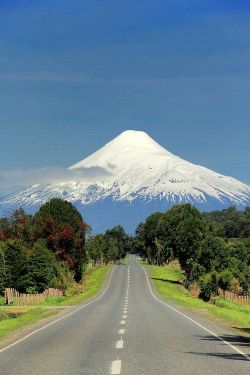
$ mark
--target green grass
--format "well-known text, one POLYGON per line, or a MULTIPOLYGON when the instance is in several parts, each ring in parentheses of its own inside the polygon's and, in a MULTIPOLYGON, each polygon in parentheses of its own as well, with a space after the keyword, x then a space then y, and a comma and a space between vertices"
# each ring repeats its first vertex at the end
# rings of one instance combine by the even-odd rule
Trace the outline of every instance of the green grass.
MULTIPOLYGON (((26 326, 34 323, 41 319, 57 313, 62 309, 53 310, 49 310, 43 307, 38 307, 40 306, 63 305, 71 305, 83 302, 98 293, 103 285, 108 272, 112 266, 109 265, 102 267, 98 268, 96 267, 88 270, 83 284, 84 285, 84 289, 83 293, 69 297, 49 297, 46 301, 35 308, 31 308, 27 307, 23 308, 15 308, 15 307, 0 309, 0 339, 4 337, 8 334, 26 326)), ((1 299, 0 302, 1 305, 1 299)))
POLYGON ((145 265, 148 263, 141 258, 142 257, 137 257, 136 260, 137 263, 141 265, 145 265))
POLYGON ((128 257, 128 255, 122 259, 119 260, 118 264, 123 265, 127 265, 128 257))
POLYGON ((82 293, 72 296, 66 297, 68 296, 60 297, 51 297, 47 298, 44 302, 40 304, 41 306, 66 305, 72 305, 83 302, 88 299, 89 299, 99 292, 106 278, 108 272, 111 268, 111 265, 100 267, 95 267, 88 270, 86 274, 85 278, 83 282, 84 290, 82 293))
POLYGON ((215 300, 216 304, 208 303, 190 295, 187 290, 185 290, 182 284, 183 277, 182 271, 165 267, 153 266, 147 266, 147 268, 159 295, 165 299, 174 301, 184 306, 192 309, 213 318, 221 320, 240 329, 250 327, 250 307, 243 307, 219 298, 215 300))
POLYGON ((39 308, 33 309, 24 308, 22 309, 18 309, 18 311, 13 311, 13 309, 9 310, 5 309, 0 309, 0 339, 4 338, 6 335, 11 333, 26 326, 36 322, 41 319, 48 317, 55 314, 61 310, 48 310, 43 308, 39 308))

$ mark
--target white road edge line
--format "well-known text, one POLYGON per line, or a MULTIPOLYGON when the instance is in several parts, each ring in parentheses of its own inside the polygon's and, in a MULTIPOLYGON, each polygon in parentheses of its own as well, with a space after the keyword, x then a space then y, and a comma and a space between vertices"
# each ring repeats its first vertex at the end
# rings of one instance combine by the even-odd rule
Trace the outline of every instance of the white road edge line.
POLYGON ((125 323, 126 325, 126 320, 121 320, 120 324, 124 325, 125 323))
POLYGON ((121 372, 121 360, 114 360, 116 361, 112 361, 111 370, 111 374, 114 375, 119 375, 121 372))
POLYGON ((125 329, 119 329, 118 334, 122 335, 125 334, 125 329))
POLYGON ((1 349, 0 348, 0 353, 1 353, 24 341, 30 337, 43 330, 49 327, 66 318, 85 308, 90 305, 96 302, 100 299, 101 299, 108 289, 110 284, 112 275, 115 268, 113 268, 109 276, 109 279, 107 284, 105 288, 101 294, 97 297, 84 305, 69 313, 45 325, 40 328, 33 331, 27 335, 11 344, 1 349))
POLYGON ((250 361, 250 357, 245 353, 233 345, 228 342, 212 331, 202 325, 191 318, 185 314, 172 307, 172 306, 161 300, 155 295, 150 284, 148 275, 144 267, 142 266, 141 266, 143 269, 145 273, 148 285, 151 293, 154 299, 158 301, 160 303, 166 306, 170 309, 174 311, 178 314, 184 317, 210 334, 216 338, 220 341, 227 345, 233 350, 244 357, 245 358, 250 361))

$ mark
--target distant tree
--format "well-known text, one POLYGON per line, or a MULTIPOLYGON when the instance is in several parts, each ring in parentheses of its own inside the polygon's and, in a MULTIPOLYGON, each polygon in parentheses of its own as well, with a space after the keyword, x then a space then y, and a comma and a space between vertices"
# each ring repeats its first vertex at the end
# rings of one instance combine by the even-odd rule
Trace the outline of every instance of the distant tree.
POLYGON ((105 236, 102 234, 98 234, 94 236, 93 236, 89 239, 88 240, 86 244, 86 250, 89 258, 94 266, 99 263, 100 264, 104 263, 103 262, 105 257, 105 253, 107 252, 107 242, 105 236))
POLYGON ((146 259, 147 255, 146 247, 145 242, 145 225, 144 223, 140 223, 137 227, 135 233, 135 235, 133 241, 133 246, 134 252, 140 256, 144 259, 146 259))
POLYGON ((131 241, 130 238, 125 232, 121 224, 110 229, 105 232, 105 236, 108 238, 112 238, 116 240, 118 245, 118 248, 117 259, 121 259, 125 256, 127 252, 130 252, 131 241))
POLYGON ((203 215, 207 222, 211 224, 213 228, 217 235, 226 238, 242 238, 250 236, 250 208, 246 207, 244 211, 238 210, 233 206, 226 209, 219 211, 215 211, 203 213, 203 215))
POLYGON ((158 235, 158 226, 161 219, 164 214, 159 212, 156 212, 152 214, 146 219, 144 226, 144 237, 145 245, 147 253, 147 257, 150 264, 159 264, 157 265, 163 264, 164 260, 164 249, 165 247, 163 243, 159 240, 158 235))
POLYGON ((10 220, 12 232, 12 238, 17 239, 27 244, 30 240, 31 231, 32 223, 32 216, 26 213, 25 212, 22 208, 21 208, 14 210, 10 217, 10 220))
POLYGON ((110 237, 112 238, 107 238, 107 244, 105 258, 104 257, 106 265, 109 262, 116 262, 117 259, 119 259, 119 244, 117 239, 110 237))

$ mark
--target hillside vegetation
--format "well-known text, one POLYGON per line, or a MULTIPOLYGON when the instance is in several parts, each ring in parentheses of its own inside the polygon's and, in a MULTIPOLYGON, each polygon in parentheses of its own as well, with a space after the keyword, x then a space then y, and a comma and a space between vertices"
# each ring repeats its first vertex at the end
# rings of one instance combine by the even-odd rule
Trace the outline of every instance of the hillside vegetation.
POLYGON ((48 288, 57 288, 63 290, 65 296, 80 294, 83 290, 83 282, 90 264, 94 266, 102 266, 117 262, 124 257, 129 250, 130 240, 120 225, 105 232, 106 233, 93 236, 89 225, 85 223, 81 215, 71 203, 55 198, 44 204, 34 216, 26 214, 23 209, 16 210, 8 217, 0 219, 0 294, 2 294, 5 288, 14 288, 20 292, 27 293, 39 293, 48 288))
POLYGON ((182 204, 173 207, 165 213, 156 212, 150 215, 146 220, 137 227, 134 242, 135 251, 149 264, 161 266, 177 259, 184 274, 184 284, 186 288, 198 290, 198 294, 204 301, 208 301, 218 294, 219 290, 230 291, 240 295, 249 295, 250 291, 250 211, 249 207, 242 211, 238 211, 235 207, 203 214, 197 209, 189 204, 182 204))

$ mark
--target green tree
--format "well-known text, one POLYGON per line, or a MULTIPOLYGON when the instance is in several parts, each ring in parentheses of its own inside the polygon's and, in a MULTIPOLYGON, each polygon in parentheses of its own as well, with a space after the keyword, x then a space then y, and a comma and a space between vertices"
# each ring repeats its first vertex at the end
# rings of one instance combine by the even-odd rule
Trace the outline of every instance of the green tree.
POLYGON ((102 234, 98 234, 88 239, 88 240, 86 244, 86 250, 89 258, 94 266, 98 263, 100 264, 103 263, 105 256, 106 251, 107 253, 107 242, 105 236, 102 234))
POLYGON ((168 249, 169 256, 178 259, 182 268, 186 271, 186 267, 187 261, 191 258, 196 261, 198 257, 200 244, 205 237, 207 232, 207 225, 201 213, 194 207, 189 204, 183 204, 174 206, 163 215, 160 219, 157 232, 159 240, 165 243, 165 248, 168 249))
POLYGON ((209 233, 205 239, 201 241, 199 252, 198 260, 200 265, 204 267, 206 274, 213 270, 220 271, 228 267, 229 257, 229 253, 225 242, 223 238, 215 237, 209 233))
POLYGON ((124 258, 128 251, 129 252, 130 252, 131 242, 130 238, 125 232, 121 224, 110 229, 105 232, 105 236, 108 238, 112 238, 116 240, 118 244, 118 247, 117 260, 120 259, 124 258))
POLYGON ((224 269, 223 271, 219 273, 218 278, 218 285, 221 289, 225 290, 229 290, 233 287, 232 286, 234 279, 232 272, 228 269, 224 269))
POLYGON ((163 264, 164 260, 164 247, 165 249, 164 243, 161 242, 158 237, 158 226, 161 219, 163 215, 163 213, 157 212, 155 212, 148 217, 144 225, 144 240, 147 254, 148 262, 151 264, 159 264, 157 265, 163 264))
POLYGON ((83 275, 84 265, 86 261, 85 244, 85 233, 88 227, 83 221, 81 215, 71 203, 58 198, 53 198, 42 206, 41 207, 34 217, 34 239, 42 238, 46 239, 48 248, 52 250, 60 260, 66 261, 71 269, 73 270, 76 281, 80 281, 83 275))
POLYGON ((106 263, 111 262, 116 262, 117 259, 119 259, 119 244, 117 240, 117 239, 110 237, 112 238, 107 238, 106 250, 106 254, 105 259, 106 263))
POLYGON ((16 240, 7 240, 4 245, 4 250, 6 270, 6 287, 11 287, 16 289, 21 292, 25 292, 25 289, 22 284, 22 278, 27 275, 28 269, 28 257, 23 245, 20 241, 16 240))
POLYGON ((144 259, 144 261, 147 257, 147 254, 145 242, 145 225, 144 223, 140 223, 137 227, 135 233, 135 235, 133 241, 133 246, 134 252, 144 259))
POLYGON ((59 198, 53 198, 40 207, 39 211, 35 214, 34 219, 45 218, 52 218, 56 226, 60 226, 62 224, 69 224, 76 232, 82 229, 82 225, 83 221, 82 217, 78 210, 69 202, 59 198))
POLYGON ((201 277, 199 281, 200 289, 200 297, 205 301, 209 301, 214 294, 215 296, 218 292, 218 275, 216 271, 212 271, 211 273, 208 273, 201 277))
POLYGON ((25 289, 27 293, 41 292, 48 288, 55 276, 55 262, 56 262, 54 254, 46 248, 46 242, 41 239, 35 242, 31 252, 28 257, 27 273, 21 277, 20 282, 22 289, 25 289))
POLYGON ((6 286, 6 267, 5 256, 3 248, 3 243, 0 243, 0 294, 3 294, 3 292, 6 286))

